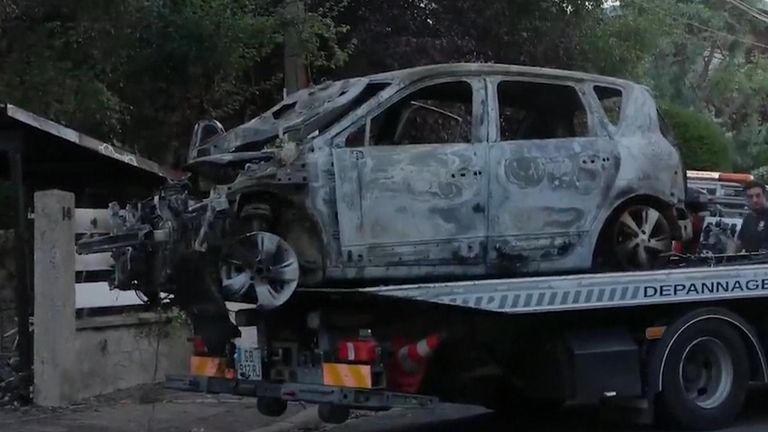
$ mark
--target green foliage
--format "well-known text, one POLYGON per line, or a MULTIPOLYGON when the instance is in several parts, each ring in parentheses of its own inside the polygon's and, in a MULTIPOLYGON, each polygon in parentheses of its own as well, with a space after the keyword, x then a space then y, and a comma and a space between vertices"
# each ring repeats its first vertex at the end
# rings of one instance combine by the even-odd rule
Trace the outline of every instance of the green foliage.
POLYGON ((755 169, 750 172, 756 179, 764 183, 768 182, 768 158, 762 156, 763 165, 755 169))
POLYGON ((709 85, 710 94, 706 100, 715 116, 731 131, 736 165, 743 170, 765 165, 765 155, 768 151, 767 129, 765 123, 765 105, 768 101, 768 58, 752 54, 751 59, 740 58, 733 59, 712 73, 709 85))
POLYGON ((170 320, 168 330, 170 334, 178 336, 183 334, 191 329, 192 325, 190 320, 186 313, 182 310, 176 307, 174 307, 167 311, 167 315, 170 320))
POLYGON ((641 2, 629 0, 622 2, 621 7, 612 13, 598 14, 587 28, 583 29, 580 35, 580 48, 578 58, 576 62, 578 69, 601 74, 637 80, 644 80, 651 56, 667 41, 674 37, 677 26, 671 22, 665 12, 669 7, 669 2, 665 0, 646 0, 641 2))
POLYGON ((767 149, 764 123, 766 119, 765 107, 768 102, 768 63, 765 51, 750 42, 766 43, 763 25, 752 16, 726 2, 701 2, 676 0, 657 7, 664 12, 666 20, 656 28, 673 28, 672 37, 660 38, 656 50, 650 53, 645 79, 659 97, 698 112, 714 120, 725 130, 731 145, 734 169, 747 170, 759 165, 757 155, 767 149))
POLYGON ((14 12, 0 23, 0 85, 0 93, 3 99, 69 124, 86 125, 94 133, 107 139, 116 138, 125 108, 111 87, 113 77, 120 65, 117 61, 104 61, 112 56, 111 49, 127 36, 122 33, 119 18, 130 15, 125 5, 108 5, 102 2, 90 1, 66 2, 51 6, 43 0, 6 2, 14 12))
POLYGON ((367 0, 349 0, 349 6, 340 12, 338 22, 349 27, 348 37, 354 41, 355 50, 351 53, 349 63, 336 75, 356 75, 434 63, 465 61, 509 63, 567 68, 577 68, 588 48, 583 43, 582 36, 590 33, 602 18, 601 1, 570 0, 544 1, 476 0, 431 1, 415 0, 395 0, 374 2, 367 0))
POLYGON ((283 2, 268 0, 186 0, 164 1, 129 0, 110 2, 95 0, 71 0, 67 2, 50 2, 46 0, 0 0, 0 98, 108 141, 119 141, 166 164, 184 155, 194 121, 204 117, 216 117, 228 127, 241 123, 272 105, 281 95, 283 38, 285 31, 295 31, 304 47, 309 64, 332 68, 344 61, 346 52, 336 41, 345 28, 333 22, 334 7, 310 8, 301 17, 283 13, 283 2))
MULTIPOLYGON (((648 85, 658 97, 715 121, 725 132, 736 169, 753 169, 768 150, 765 124, 768 114, 768 50, 749 42, 768 43, 765 24, 729 2, 703 2, 696 0, 622 0, 617 8, 603 9, 603 0, 458 0, 446 1, 402 0, 305 0, 306 14, 286 13, 286 0, 125 0, 118 2, 87 0, 56 2, 45 0, 0 0, 0 98, 103 139, 118 141, 163 163, 179 161, 185 152, 193 123, 203 117, 217 117, 227 128, 255 117, 281 98, 284 37, 295 33, 304 50, 315 82, 439 62, 474 61, 521 64, 580 70, 632 79, 648 85)), ((756 6, 759 0, 744 0, 756 6)))
POLYGON ((666 104, 661 107, 662 114, 672 130, 681 152, 686 169, 702 170, 728 171, 732 169, 730 158, 728 141, 723 131, 711 118, 671 104, 666 104))

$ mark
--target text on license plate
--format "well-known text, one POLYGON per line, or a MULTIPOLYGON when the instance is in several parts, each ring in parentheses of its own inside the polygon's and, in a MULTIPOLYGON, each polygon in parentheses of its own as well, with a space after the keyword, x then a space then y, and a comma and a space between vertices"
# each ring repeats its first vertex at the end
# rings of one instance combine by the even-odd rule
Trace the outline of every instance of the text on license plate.
POLYGON ((260 380, 262 375, 261 366, 261 353, 259 348, 253 347, 247 347, 237 346, 236 356, 237 376, 239 379, 252 380, 260 380))

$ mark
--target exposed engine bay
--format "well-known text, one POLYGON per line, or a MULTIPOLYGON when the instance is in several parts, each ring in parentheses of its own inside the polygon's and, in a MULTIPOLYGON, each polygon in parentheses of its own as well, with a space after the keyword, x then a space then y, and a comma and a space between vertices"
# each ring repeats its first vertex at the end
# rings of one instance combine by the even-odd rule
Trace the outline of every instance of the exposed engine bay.
POLYGON ((238 330, 228 317, 225 302, 247 303, 266 311, 280 306, 292 295, 299 281, 299 261, 296 254, 286 241, 274 234, 262 230, 268 228, 273 216, 268 205, 249 204, 239 208, 236 201, 231 202, 215 187, 207 200, 195 196, 192 185, 186 181, 171 181, 152 198, 123 208, 113 202, 108 209, 112 230, 110 235, 83 239, 78 244, 78 253, 87 254, 110 252, 114 261, 114 270, 110 283, 111 288, 125 291, 136 290, 156 305, 169 295, 173 298, 172 303, 186 312, 198 334, 205 338, 209 351, 222 353, 228 340, 237 335, 238 330))
POLYGON ((78 244, 79 253, 113 252, 115 264, 113 288, 124 290, 137 290, 154 299, 160 292, 177 293, 175 271, 184 260, 198 255, 215 257, 216 264, 212 269, 220 274, 222 300, 251 303, 267 309, 279 306, 289 297, 298 283, 299 269, 297 256, 284 240, 274 234, 258 230, 267 225, 271 216, 269 207, 252 205, 242 209, 237 218, 231 215, 229 201, 217 198, 215 191, 209 200, 197 200, 191 195, 189 183, 178 182, 165 186, 154 197, 135 206, 129 205, 123 210, 114 202, 109 209, 114 234, 104 237, 85 240, 78 244))

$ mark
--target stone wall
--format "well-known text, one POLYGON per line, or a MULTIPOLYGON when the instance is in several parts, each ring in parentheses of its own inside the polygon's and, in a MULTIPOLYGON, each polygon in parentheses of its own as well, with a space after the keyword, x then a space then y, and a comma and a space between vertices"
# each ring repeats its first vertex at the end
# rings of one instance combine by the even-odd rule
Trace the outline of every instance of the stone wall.
POLYGON ((191 335, 187 326, 176 324, 164 316, 149 313, 114 317, 91 318, 78 320, 74 346, 77 364, 72 366, 73 393, 70 400, 77 401, 93 396, 139 385, 163 380, 166 374, 185 374, 189 372, 189 357, 191 353, 191 345, 186 339, 191 335))

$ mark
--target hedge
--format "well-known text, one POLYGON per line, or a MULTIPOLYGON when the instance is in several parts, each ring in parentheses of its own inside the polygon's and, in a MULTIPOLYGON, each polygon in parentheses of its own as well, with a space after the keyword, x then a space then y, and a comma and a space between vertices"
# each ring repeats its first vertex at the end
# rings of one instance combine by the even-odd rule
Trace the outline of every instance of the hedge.
POLYGON ((697 170, 722 171, 732 171, 732 163, 729 148, 728 139, 722 129, 710 118, 690 110, 670 104, 660 106, 662 115, 672 130, 676 141, 680 149, 686 169, 697 170))

